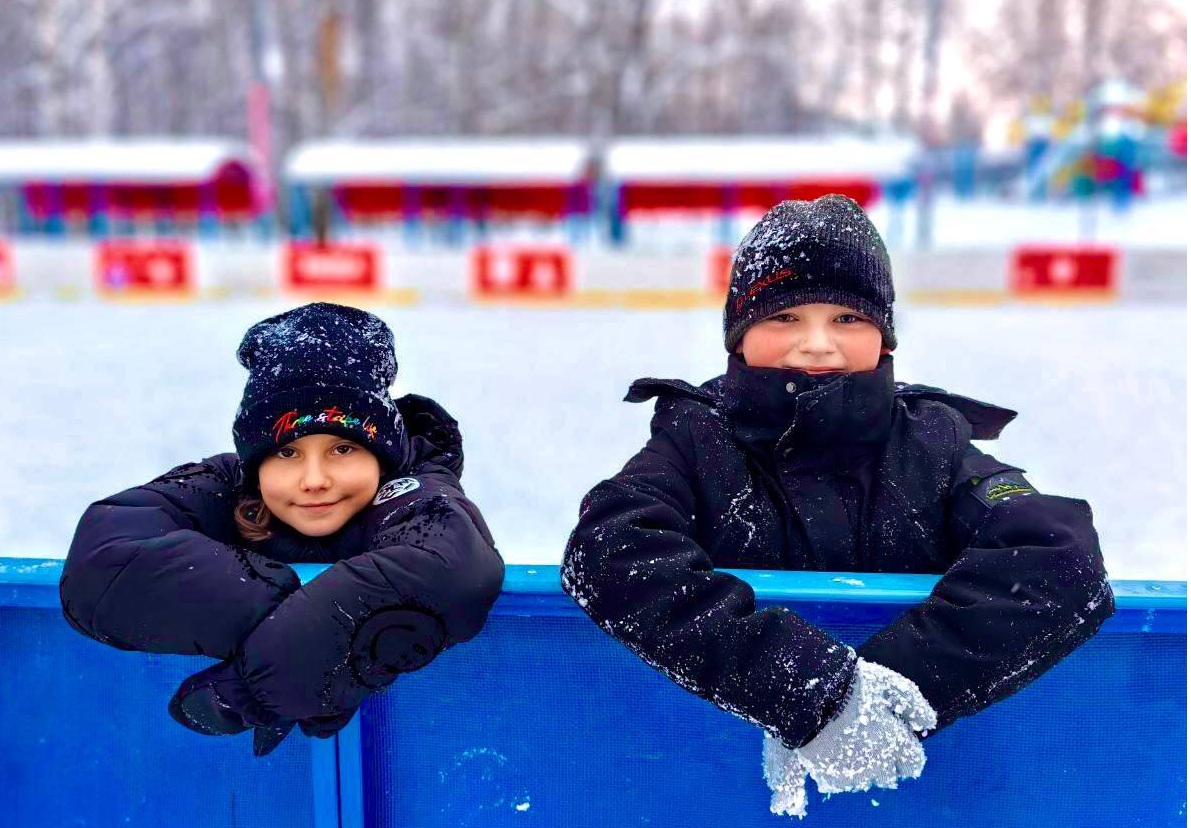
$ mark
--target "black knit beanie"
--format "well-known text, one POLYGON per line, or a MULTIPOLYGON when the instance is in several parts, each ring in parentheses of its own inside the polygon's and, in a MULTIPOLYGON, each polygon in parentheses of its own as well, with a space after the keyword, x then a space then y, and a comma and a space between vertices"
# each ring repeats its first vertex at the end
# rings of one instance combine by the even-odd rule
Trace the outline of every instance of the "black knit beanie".
POLYGON ((749 326, 787 307, 803 304, 830 303, 852 308, 872 320, 882 332, 882 347, 896 348, 892 309, 894 298, 890 260, 881 237, 863 209, 849 197, 832 194, 810 201, 785 201, 771 208, 742 240, 733 257, 730 285, 724 312, 725 348, 732 353, 749 326))
POLYGON ((294 440, 312 434, 326 433, 345 437, 370 450, 390 472, 399 466, 402 449, 402 420, 389 391, 397 370, 393 334, 387 325, 375 315, 355 308, 322 302, 309 304, 258 322, 247 331, 237 351, 238 360, 250 373, 233 427, 234 444, 244 467, 244 481, 255 487, 258 466, 268 455, 294 440))

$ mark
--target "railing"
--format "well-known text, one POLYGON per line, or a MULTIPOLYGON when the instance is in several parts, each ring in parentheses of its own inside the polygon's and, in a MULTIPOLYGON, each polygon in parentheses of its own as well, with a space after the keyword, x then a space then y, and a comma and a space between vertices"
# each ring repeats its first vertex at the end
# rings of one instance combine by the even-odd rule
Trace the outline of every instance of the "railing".
MULTIPOLYGON (((248 736, 218 739, 192 734, 169 719, 165 704, 180 682, 210 660, 117 651, 80 637, 61 618, 57 593, 61 561, 0 559, 0 826, 272 826, 328 828, 375 826, 736 826, 792 824, 769 814, 759 730, 680 689, 596 628, 561 591, 555 566, 509 566, 503 593, 483 633, 367 702, 352 723, 331 741, 307 739, 295 731, 271 756, 253 759, 248 736)), ((928 739, 926 772, 900 788, 824 798, 812 793, 808 819, 820 825, 1057 826, 1186 825, 1186 583, 1117 581, 1117 613, 1093 640, 1017 695, 928 739)), ((935 576, 741 571, 762 603, 783 603, 854 646, 930 592, 935 576)), ((324 567, 298 566, 304 581, 324 567)))

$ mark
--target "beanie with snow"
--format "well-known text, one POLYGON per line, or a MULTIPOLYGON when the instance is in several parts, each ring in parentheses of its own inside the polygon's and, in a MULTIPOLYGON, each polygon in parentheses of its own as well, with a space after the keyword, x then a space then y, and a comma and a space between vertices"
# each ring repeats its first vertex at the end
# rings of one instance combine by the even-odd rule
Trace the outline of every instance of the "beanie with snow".
POLYGON ((233 426, 234 445, 244 466, 244 479, 254 486, 259 465, 270 453, 303 436, 322 433, 343 436, 371 451, 390 472, 400 465, 402 454, 402 420, 389 391, 397 373, 393 333, 383 321, 371 313, 350 307, 321 302, 309 304, 260 321, 247 331, 237 351, 238 360, 250 373, 233 426))
POLYGON ((785 308, 811 303, 830 303, 852 308, 870 319, 882 331, 882 347, 896 348, 892 309, 894 298, 890 260, 882 239, 864 210, 853 199, 833 194, 810 201, 785 201, 771 208, 742 240, 733 257, 730 285, 724 312, 725 348, 732 353, 748 327, 785 308))

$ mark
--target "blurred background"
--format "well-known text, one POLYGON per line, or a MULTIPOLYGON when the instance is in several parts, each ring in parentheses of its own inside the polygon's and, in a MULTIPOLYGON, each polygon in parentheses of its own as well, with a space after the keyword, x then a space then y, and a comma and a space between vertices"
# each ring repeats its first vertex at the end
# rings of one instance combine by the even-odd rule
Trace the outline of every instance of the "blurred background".
POLYGON ((14 418, 0 433, 0 556, 63 557, 85 505, 184 462, 231 449, 230 425, 246 377, 234 351, 253 321, 314 299, 351 302, 380 314, 396 331, 400 375, 394 391, 433 395, 460 420, 468 462, 463 480, 510 562, 556 565, 584 492, 620 467, 647 439, 650 408, 619 402, 632 379, 649 374, 702 381, 724 371, 720 317, 732 247, 765 209, 782 200, 842 191, 866 207, 889 245, 898 289, 896 374, 1013 408, 1022 414, 987 451, 1025 468, 1038 488, 1091 502, 1112 577, 1186 579, 1187 22, 1185 5, 1171 0, 727 0, 712 3, 653 0, 152 0, 3 0, 0 4, 0 383, 14 418))

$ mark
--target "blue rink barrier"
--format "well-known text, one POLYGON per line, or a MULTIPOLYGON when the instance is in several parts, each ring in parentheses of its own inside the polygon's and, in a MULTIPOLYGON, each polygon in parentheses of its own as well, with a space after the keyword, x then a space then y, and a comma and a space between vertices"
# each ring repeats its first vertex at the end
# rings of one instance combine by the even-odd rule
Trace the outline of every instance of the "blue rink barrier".
MULTIPOLYGON (((0 559, 0 826, 166 826, 325 828, 468 826, 732 828, 799 824, 770 814, 762 773, 760 730, 678 688, 596 628, 560 590, 556 566, 509 566, 503 593, 482 633, 366 703, 353 722, 332 740, 309 740, 295 731, 271 756, 254 759, 250 736, 205 738, 180 727, 168 715, 165 704, 184 677, 210 664, 210 659, 123 652, 87 640, 69 628, 60 613, 57 591, 61 560, 0 559)), ((1095 638, 1021 693, 926 740, 925 774, 897 789, 822 797, 812 790, 806 824, 829 826, 1170 826, 1186 824, 1186 582, 1115 581, 1118 611, 1095 638)), ((736 571, 753 586, 761 603, 783 603, 854 646, 929 593, 936 576, 736 571)), ((305 582, 324 567, 297 566, 305 582)))

